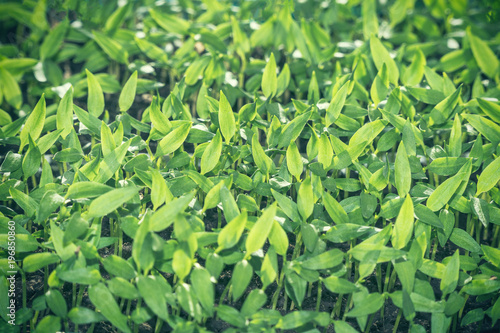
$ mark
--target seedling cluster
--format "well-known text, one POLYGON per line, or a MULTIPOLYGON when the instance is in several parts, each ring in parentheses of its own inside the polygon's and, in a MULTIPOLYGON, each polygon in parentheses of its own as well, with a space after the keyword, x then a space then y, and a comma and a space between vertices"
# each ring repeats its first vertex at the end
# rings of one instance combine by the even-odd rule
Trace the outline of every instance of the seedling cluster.
POLYGON ((499 328, 500 312, 500 115, 499 14, 494 1, 289 1, 96 1, 32 1, 0 3, 0 175, 0 331, 5 332, 324 332, 468 332, 499 328))

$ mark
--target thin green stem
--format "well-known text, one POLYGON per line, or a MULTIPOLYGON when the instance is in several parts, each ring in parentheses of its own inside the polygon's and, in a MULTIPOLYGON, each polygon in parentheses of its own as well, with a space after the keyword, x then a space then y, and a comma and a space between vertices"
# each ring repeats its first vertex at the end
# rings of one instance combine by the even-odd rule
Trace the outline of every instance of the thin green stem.
POLYGON ((395 333, 399 332, 398 331, 398 327, 401 319, 402 313, 401 309, 398 309, 398 313, 394 327, 392 332, 395 333))

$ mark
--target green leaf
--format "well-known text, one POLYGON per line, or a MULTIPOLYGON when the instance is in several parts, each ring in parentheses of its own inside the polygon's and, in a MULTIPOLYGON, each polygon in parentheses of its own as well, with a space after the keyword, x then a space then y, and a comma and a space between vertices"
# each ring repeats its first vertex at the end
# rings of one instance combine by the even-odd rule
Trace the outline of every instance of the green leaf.
POLYGON ((225 218, 230 221, 237 217, 240 213, 238 206, 235 200, 234 199, 233 195, 225 185, 223 185, 220 190, 220 196, 224 213, 225 218))
POLYGON ((399 84, 398 83, 399 75, 399 70, 395 62, 392 58, 387 50, 379 39, 372 34, 370 38, 370 48, 372 57, 375 64, 376 68, 380 71, 384 63, 386 64, 388 72, 390 82, 395 85, 399 84))
POLYGON ((61 150, 54 155, 53 158, 55 161, 60 162, 71 163, 75 163, 81 160, 83 157, 82 153, 77 149, 75 148, 67 148, 61 150))
POLYGON ((100 134, 100 129, 101 121, 96 117, 90 114, 84 110, 78 107, 77 105, 73 104, 73 109, 78 119, 87 129, 98 137, 100 134))
POLYGON ((175 151, 180 147, 181 147, 189 133, 190 127, 191 129, 192 122, 187 121, 183 121, 181 125, 174 129, 166 136, 159 142, 157 150, 154 157, 164 156, 162 155, 167 155, 175 151))
POLYGON ((285 214, 293 221, 301 221, 301 217, 298 210, 297 204, 286 196, 278 192, 273 189, 271 189, 272 194, 275 199, 278 203, 278 204, 285 214))
POLYGON ((500 157, 497 157, 494 161, 489 164, 481 173, 478 178, 476 196, 484 192, 491 190, 500 180, 500 157))
POLYGON ((114 277, 107 281, 108 287, 113 294, 120 297, 131 300, 139 298, 139 293, 135 286, 127 280, 123 278, 119 277, 114 277))
POLYGON ((9 188, 9 192, 15 202, 23 209, 26 216, 30 217, 34 216, 39 207, 39 206, 38 202, 29 196, 13 187, 9 188))
POLYGON ((450 136, 448 148, 449 154, 452 157, 460 157, 460 156, 462 152, 462 131, 460 117, 458 114, 455 117, 453 125, 450 136))
POLYGON ((499 268, 500 268, 500 249, 498 249, 482 244, 481 247, 483 251, 484 255, 488 260, 490 263, 499 268))
POLYGON ((426 206, 432 210, 432 211, 436 211, 442 208, 448 202, 458 189, 462 182, 468 180, 471 172, 472 163, 469 159, 466 164, 462 167, 456 175, 448 179, 439 185, 432 193, 427 200, 426 206))
POLYGON ((411 65, 407 68, 403 75, 402 80, 405 85, 413 86, 418 85, 421 81, 423 77, 426 64, 425 56, 421 50, 422 49, 417 49, 414 55, 411 65))
POLYGON ((373 101, 376 106, 382 101, 386 99, 389 86, 389 77, 387 73, 387 65, 384 63, 379 71, 376 76, 373 82, 370 90, 370 94, 373 101))
POLYGON ((149 9, 149 12, 154 21, 162 28, 169 32, 172 32, 178 34, 183 35, 187 34, 191 24, 187 21, 179 17, 174 15, 170 15, 157 11, 153 9, 149 9))
POLYGON ((103 113, 104 109, 104 105, 105 105, 103 92, 101 86, 95 76, 91 72, 86 69, 87 80, 88 88, 88 96, 87 107, 90 115, 95 117, 99 117, 103 113))
POLYGON ((286 151, 286 160, 288 171, 298 180, 300 180, 300 177, 303 171, 303 165, 302 158, 298 149, 295 143, 296 142, 291 142, 286 151))
POLYGON ((273 221, 276 214, 277 204, 278 203, 274 203, 263 211, 262 215, 258 219, 250 231, 246 240, 246 251, 247 249, 246 258, 251 257, 251 254, 262 248, 271 230, 273 225, 272 221, 273 221))
POLYGON ((302 183, 298 191, 298 197, 297 202, 298 210, 304 222, 313 212, 314 206, 313 191, 311 183, 311 178, 307 177, 302 183))
POLYGON ((491 309, 491 313, 492 323, 493 327, 495 325, 498 319, 500 319, 500 298, 497 298, 496 302, 495 303, 491 309))
POLYGON ((40 168, 41 158, 42 157, 39 149, 37 145, 31 140, 31 136, 29 136, 29 148, 23 160, 22 165, 23 175, 28 178, 35 174, 38 170, 40 168))
POLYGON ((269 237, 269 241, 270 243, 274 248, 277 254, 284 256, 286 255, 289 246, 289 242, 288 237, 282 226, 275 220, 273 222, 273 226, 270 232, 269 237))
POLYGON ((37 214, 36 222, 41 223, 49 217, 51 213, 52 213, 64 203, 64 198, 59 195, 54 191, 50 190, 45 193, 40 201, 40 205, 37 214))
POLYGON ((232 220, 219 232, 217 241, 219 245, 218 251, 230 248, 237 244, 242 235, 244 230, 245 230, 245 226, 247 222, 247 214, 246 211, 244 211, 232 220))
POLYGON ((291 121, 283 128, 278 141, 278 148, 287 147, 290 143, 295 141, 298 138, 311 116, 312 112, 309 111, 296 117, 291 121))
POLYGON ((477 98, 477 102, 482 111, 487 115, 493 120, 498 123, 500 123, 500 105, 498 105, 498 104, 482 98, 477 98))
POLYGON ((363 35, 365 40, 368 40, 372 34, 378 35, 378 31, 379 25, 377 17, 377 8, 375 0, 368 0, 362 2, 362 14, 361 16, 363 20, 363 35))
POLYGON ((327 251, 306 260, 302 263, 302 267, 307 269, 314 270, 321 270, 331 268, 338 265, 342 263, 344 258, 344 253, 338 249, 334 249, 327 251))
POLYGON ((150 309, 155 314, 160 318, 164 320, 168 320, 169 316, 168 314, 166 298, 165 294, 161 292, 161 288, 159 285, 158 277, 150 276, 152 277, 139 276, 137 280, 137 287, 141 296, 150 309))
POLYGON ((219 305, 217 308, 217 313, 220 318, 221 319, 225 322, 237 327, 242 328, 244 327, 246 323, 245 318, 241 315, 239 311, 229 306, 225 305, 219 305))
POLYGON ((482 321, 484 317, 484 310, 480 308, 478 308, 467 312, 467 314, 462 318, 461 325, 461 326, 465 326, 475 322, 482 321))
POLYGON ((52 168, 45 158, 42 161, 42 173, 40 178, 40 182, 39 187, 43 187, 48 184, 54 183, 53 173, 52 172, 52 168))
POLYGON ((450 95, 440 102, 431 110, 430 115, 431 120, 430 125, 437 124, 441 124, 445 122, 451 115, 453 111, 459 100, 460 94, 461 94, 462 86, 455 90, 453 94, 450 95))
POLYGON ((189 256, 183 249, 179 248, 180 249, 175 250, 174 255, 173 253, 172 267, 175 273, 179 278, 182 282, 188 276, 191 270, 192 264, 191 259, 189 256))
POLYGON ((40 59, 43 61, 54 56, 59 50, 66 34, 66 32, 69 26, 69 20, 65 19, 54 27, 50 31, 44 40, 40 47, 40 59))
POLYGON ((68 189, 66 196, 66 198, 73 199, 91 198, 99 196, 104 194, 114 189, 109 186, 102 184, 94 182, 85 181, 83 182, 73 183, 68 189))
POLYGON ((316 77, 316 73, 317 72, 313 71, 308 90, 308 94, 307 99, 312 103, 317 103, 320 97, 318 82, 316 77))
POLYGON ((89 224, 86 220, 82 218, 80 213, 79 212, 72 214, 67 225, 64 233, 63 242, 66 243, 70 242, 76 239, 82 235, 89 231, 89 224))
POLYGON ((472 34, 470 27, 469 26, 466 30, 471 49, 475 59, 481 71, 491 78, 494 78, 498 71, 500 66, 500 62, 486 42, 485 42, 476 36, 472 34))
POLYGON ((417 204, 415 207, 415 216, 416 216, 418 220, 435 227, 442 229, 444 228, 443 222, 441 221, 439 217, 434 214, 433 211, 426 206, 420 205, 422 204, 417 204))
POLYGON ((468 160, 467 158, 463 157, 441 157, 434 159, 428 167, 428 170, 438 175, 444 176, 448 176, 457 174, 460 169, 468 160))
POLYGON ((312 321, 316 317, 318 313, 313 311, 294 311, 289 313, 282 318, 282 322, 275 327, 280 328, 283 330, 291 330, 298 327, 302 326, 312 321))
POLYGON ((343 243, 352 239, 361 237, 371 231, 371 227, 362 226, 355 224, 347 223, 349 224, 341 224, 331 227, 325 235, 325 239, 326 239, 334 243, 343 243))
POLYGON ((325 127, 328 127, 337 120, 345 103, 351 81, 347 81, 336 93, 332 98, 331 102, 326 111, 325 120, 325 127))
POLYGON ((276 96, 278 97, 282 95, 285 92, 289 85, 290 81, 290 71, 289 67, 287 63, 285 63, 277 79, 277 91, 276 96))
POLYGON ((201 161, 201 174, 205 174, 213 170, 219 161, 221 155, 222 149, 222 140, 221 135, 218 129, 216 134, 206 148, 202 156, 201 161))
POLYGON ((466 302, 465 298, 457 293, 458 292, 453 292, 448 298, 446 302, 445 311, 444 311, 447 316, 451 316, 460 311, 465 304, 466 302))
POLYGON ((394 248, 398 249, 402 249, 407 245, 411 238, 413 232, 414 224, 414 208, 413 203, 409 194, 408 194, 402 206, 394 225, 394 230, 392 236, 392 243, 394 248))
POLYGON ((333 159, 333 149, 330 141, 328 137, 325 133, 322 133, 318 143, 318 162, 321 163, 324 169, 327 170, 329 169, 332 163, 333 159))
POLYGON ((119 107, 121 112, 126 112, 132 105, 134 101, 136 93, 137 83, 137 71, 134 71, 129 78, 125 84, 120 94, 119 99, 119 107))
POLYGON ((71 129, 73 128, 73 88, 71 85, 61 100, 58 106, 56 118, 57 129, 62 129, 61 136, 65 139, 68 134, 71 133, 71 129))
POLYGON ((241 310, 241 314, 246 317, 249 317, 256 313, 257 311, 267 303, 267 296, 265 292, 261 289, 253 289, 249 294, 245 300, 242 306, 241 310))
POLYGON ((395 181, 397 190, 400 197, 405 197, 408 193, 411 187, 411 171, 408 157, 405 146, 402 142, 398 148, 396 156, 395 165, 395 181))
POLYGON ((37 250, 40 245, 34 236, 30 233, 18 223, 13 224, 8 222, 8 218, 2 218, 0 221, 0 247, 6 251, 12 249, 12 241, 16 242, 15 243, 15 249, 16 253, 33 252, 37 250), (12 233, 13 231, 16 239, 12 240, 12 233))
POLYGON ((271 170, 272 167, 274 163, 271 159, 271 158, 266 155, 259 141, 257 133, 255 133, 252 138, 252 154, 255 164, 260 170, 262 173, 267 175, 271 170))
POLYGON ((68 314, 68 318, 74 323, 78 325, 81 325, 95 323, 102 321, 105 319, 101 314, 94 311, 90 309, 83 307, 75 307, 70 310, 68 314))
POLYGON ((178 214, 184 211, 192 200, 196 192, 192 192, 185 195, 175 199, 170 202, 169 205, 165 205, 159 209, 153 214, 151 222, 151 230, 156 232, 161 231, 165 229, 173 223, 173 221, 178 214))
POLYGON ((112 212, 125 203, 130 200, 136 195, 140 188, 133 186, 129 186, 127 187, 121 188, 110 191, 104 194, 93 200, 89 207, 88 212, 88 217, 95 217, 104 216, 112 212))
POLYGON ((265 97, 269 99, 275 96, 277 92, 277 80, 278 82, 276 71, 276 63, 275 58, 272 52, 269 59, 266 64, 262 78, 261 87, 262 87, 262 91, 265 97))
POLYGON ((458 284, 460 265, 459 252, 460 251, 456 250, 451 259, 446 266, 440 284, 440 288, 444 296, 454 291, 458 284))
POLYGON ((104 157, 108 156, 116 147, 114 139, 111 130, 105 122, 103 121, 101 125, 101 146, 102 152, 104 157))
POLYGON ((35 333, 55 333, 60 331, 61 329, 61 318, 55 316, 49 315, 40 320, 40 321, 36 327, 35 333))
MULTIPOLYGON (((146 273, 153 267, 155 259, 153 253, 151 244, 152 240, 151 234, 150 232, 152 228, 151 225, 152 221, 157 221, 151 217, 151 214, 145 214, 142 218, 140 222, 139 226, 134 236, 134 241, 132 245, 132 257, 136 265, 139 272, 142 271, 146 273)), ((171 220, 168 221, 169 225, 173 223, 174 216, 171 220)), ((158 215, 158 212, 154 213, 158 215)))
POLYGON ((375 196, 363 191, 360 195, 360 202, 362 214, 365 219, 370 219, 373 215, 378 205, 378 202, 376 197, 375 196))
POLYGON ((200 306, 196 298, 197 298, 191 285, 185 283, 181 283, 175 290, 175 295, 179 304, 183 310, 187 312, 190 316, 195 318, 199 323, 201 320, 202 315, 200 306))
POLYGON ((440 91, 432 89, 421 88, 417 87, 407 87, 408 90, 413 97, 422 102, 428 104, 435 105, 444 100, 446 96, 440 91))
POLYGON ((131 329, 127 326, 127 318, 121 311, 113 296, 107 287, 103 283, 99 283, 90 287, 88 291, 88 294, 91 301, 95 306, 102 314, 107 319, 115 326, 122 331, 126 333, 132 333, 131 329))
POLYGON ((20 109, 22 105, 23 99, 22 93, 18 83, 11 73, 2 66, 0 66, 0 102, 5 95, 5 100, 13 107, 16 109, 20 109))
POLYGON ((211 57, 201 57, 192 62, 187 69, 185 73, 185 83, 190 86, 191 86, 197 83, 200 78, 203 78, 203 74, 211 59, 211 57))
POLYGON ((29 135, 34 142, 39 138, 43 128, 45 122, 46 112, 46 104, 44 95, 42 93, 42 96, 29 116, 21 132, 20 137, 21 141, 19 151, 21 153, 25 145, 29 143, 29 135))
POLYGON ((59 290, 55 289, 51 289, 46 292, 45 297, 47 304, 49 307, 58 317, 65 318, 67 314, 67 305, 65 300, 63 296, 59 290))
POLYGON ((461 291, 470 295, 475 296, 479 295, 492 294, 496 292, 496 291, 500 289, 500 280, 486 279, 474 279, 464 286, 461 291))
POLYGON ((373 293, 363 298, 363 303, 357 305, 350 311, 345 315, 348 317, 360 317, 368 315, 377 312, 381 308, 384 303, 384 295, 377 293, 373 293))
POLYGON ((470 207, 472 212, 484 226, 486 229, 488 226, 488 224, 490 220, 489 212, 489 208, 490 204, 485 200, 477 198, 478 197, 474 197, 470 199, 470 207))
POLYGON ((154 210, 156 210, 166 201, 167 197, 167 193, 168 189, 167 184, 164 179, 159 170, 155 169, 151 169, 152 177, 151 200, 153 204, 154 210))
POLYGON ((135 271, 131 264, 126 260, 121 257, 114 255, 110 255, 102 260, 102 263, 107 272, 115 276, 120 277, 127 280, 133 279, 136 275, 135 271))
POLYGON ((118 147, 101 161, 98 173, 94 180, 94 181, 99 183, 103 183, 109 180, 115 173, 120 167, 130 146, 132 138, 130 140, 124 143, 118 147))
POLYGON ((37 271, 51 264, 56 263, 60 261, 59 257, 56 254, 48 252, 41 253, 37 253, 29 255, 23 260, 23 270, 28 273, 32 273, 37 271))
POLYGON ((214 285, 212 282, 212 278, 209 272, 205 268, 199 267, 195 267, 190 276, 192 285, 196 294, 196 295, 202 306, 209 314, 209 315, 213 315, 214 307, 213 308, 214 303, 215 293, 214 285))
MULTIPOLYGON (((350 157, 351 161, 357 159, 363 151, 367 145, 372 143, 378 135, 385 127, 385 123, 379 119, 372 122, 369 122, 364 125, 358 130, 354 134, 349 141, 349 145, 347 149, 350 157)), ((335 165, 335 158, 334 163, 335 165)))
POLYGON ((341 294, 348 293, 353 293, 358 291, 358 287, 354 284, 351 282, 345 279, 332 275, 332 276, 322 280, 322 281, 326 288, 332 292, 333 293, 341 294))
POLYGON ((325 192, 322 196, 323 203, 326 210, 329 215, 336 224, 342 224, 349 223, 349 218, 343 207, 340 205, 336 199, 332 197, 329 193, 325 192))
MULTIPOLYGON (((438 229, 438 239, 441 246, 444 247, 444 246, 448 240, 453 230, 455 223, 455 219, 454 215, 450 212, 448 210, 444 209, 445 210, 441 210, 439 217, 440 220, 442 225, 443 225, 443 229, 438 229)), ((417 207, 419 206, 418 204, 417 207)))
POLYGON ((491 142, 496 144, 500 142, 500 126, 488 119, 484 117, 478 115, 468 114, 463 114, 464 118, 477 130, 486 138, 491 142))
POLYGON ((234 136, 236 129, 235 118, 230 104, 226 97, 222 91, 220 91, 219 111, 218 113, 220 128, 221 132, 224 137, 227 144, 229 144, 230 140, 234 136))
POLYGON ((128 53, 126 49, 119 43, 106 35, 97 31, 92 31, 94 39, 104 52, 112 59, 119 63, 127 65, 128 63, 128 53))
POLYGON ((351 326, 346 322, 338 320, 333 322, 334 323, 335 331, 339 333, 358 333, 358 331, 351 326))
POLYGON ((233 301, 235 301, 241 297, 249 284, 251 280, 253 275, 253 271, 252 267, 247 260, 243 260, 236 264, 232 274, 231 283, 233 291, 233 301))
POLYGON ((159 103, 158 98, 154 97, 150 107, 149 110, 149 114, 154 128, 164 135, 165 135, 171 131, 172 126, 166 115, 160 111, 159 103))
POLYGON ((402 292, 403 296, 403 312, 405 319, 411 321, 414 319, 415 315, 415 308, 412 300, 407 290, 405 289, 404 288, 402 292))
POLYGON ((466 231, 459 228, 454 228, 449 238, 451 242, 460 247, 468 251, 477 253, 481 252, 481 248, 479 245, 466 231))

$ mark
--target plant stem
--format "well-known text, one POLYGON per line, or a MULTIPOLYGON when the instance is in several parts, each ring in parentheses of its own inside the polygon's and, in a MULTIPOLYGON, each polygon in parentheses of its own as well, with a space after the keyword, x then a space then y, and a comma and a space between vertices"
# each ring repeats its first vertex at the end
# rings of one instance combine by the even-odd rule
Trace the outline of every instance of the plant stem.
POLYGON ((340 315, 340 311, 342 306, 343 296, 345 294, 339 294, 333 309, 330 316, 333 320, 334 317, 338 317, 340 315))
POLYGON ((401 319, 402 313, 401 309, 398 308, 398 313, 394 327, 392 332, 395 333, 399 332, 398 331, 398 327, 401 319))
POLYGON ((279 295, 281 292, 283 285, 284 278, 285 274, 286 258, 283 258, 282 268, 281 271, 278 283, 278 286, 272 298, 272 309, 275 310, 277 305, 279 295))
POLYGON ((231 284, 231 281, 229 281, 222 293, 218 304, 219 306, 222 305, 223 302, 225 298, 231 284))
POLYGON ((391 270, 392 266, 392 262, 389 261, 387 265, 386 273, 384 283, 384 287, 383 289, 384 293, 388 291, 388 285, 390 277, 391 270))
POLYGON ((316 283, 318 284, 317 288, 318 288, 317 294, 316 311, 318 312, 320 311, 320 307, 322 295, 322 283, 323 282, 319 281, 316 283))

